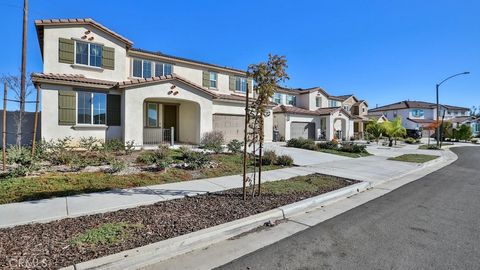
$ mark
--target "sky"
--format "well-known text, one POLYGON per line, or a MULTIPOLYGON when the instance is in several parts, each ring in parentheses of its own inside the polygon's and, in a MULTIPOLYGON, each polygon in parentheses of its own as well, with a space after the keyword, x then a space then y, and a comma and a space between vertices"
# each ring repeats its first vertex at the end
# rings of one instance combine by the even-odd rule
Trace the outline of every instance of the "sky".
MULTIPOLYGON (((289 80, 284 85, 288 87, 301 88, 320 86, 332 95, 355 94, 358 98, 367 100, 370 108, 404 100, 435 101, 435 85, 452 74, 469 71, 470 75, 456 77, 440 87, 440 103, 469 107, 480 105, 480 1, 472 0, 338 0, 334 1, 318 0, 307 1, 259 0, 230 1, 194 0, 163 1, 143 0, 130 1, 98 0, 69 1, 59 0, 29 0, 27 67, 28 72, 42 72, 42 60, 34 24, 34 19, 61 18, 91 18, 133 41, 135 47, 237 68, 244 69, 250 64, 266 60, 269 53, 287 56, 289 80)), ((0 74, 19 74, 21 60, 22 0, 0 0, 1 22, 3 33, 0 54, 0 74)), ((9 104, 9 109, 16 105, 9 104)))

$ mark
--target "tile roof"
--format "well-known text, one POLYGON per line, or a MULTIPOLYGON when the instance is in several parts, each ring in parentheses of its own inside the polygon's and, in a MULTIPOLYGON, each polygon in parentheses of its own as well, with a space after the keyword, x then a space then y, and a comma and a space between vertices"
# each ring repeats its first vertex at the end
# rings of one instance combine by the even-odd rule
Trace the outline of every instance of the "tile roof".
POLYGON ((429 124, 435 122, 435 120, 431 119, 416 119, 408 118, 406 119, 415 123, 422 124, 429 124))
POLYGON ((280 106, 275 107, 273 110, 274 113, 283 113, 296 114, 311 115, 320 116, 325 115, 329 115, 332 113, 340 110, 350 118, 352 118, 352 115, 343 109, 344 108, 336 107, 320 108, 314 111, 297 107, 293 106, 280 105, 280 106))
MULTIPOLYGON (((375 108, 368 110, 371 112, 377 112, 381 111, 394 110, 412 108, 420 108, 429 109, 436 108, 436 103, 427 102, 421 101, 403 101, 395 103, 375 108)), ((449 109, 465 110, 469 110, 468 108, 455 106, 447 105, 442 104, 443 107, 449 109)))
POLYGON ((342 101, 344 101, 353 96, 355 95, 351 94, 348 94, 348 95, 332 96, 329 98, 336 99, 342 101))
POLYGON ((75 74, 65 74, 43 73, 31 73, 32 83, 38 83, 69 84, 80 86, 91 87, 97 87, 107 89, 115 87, 117 84, 117 82, 87 78, 83 75, 75 74))

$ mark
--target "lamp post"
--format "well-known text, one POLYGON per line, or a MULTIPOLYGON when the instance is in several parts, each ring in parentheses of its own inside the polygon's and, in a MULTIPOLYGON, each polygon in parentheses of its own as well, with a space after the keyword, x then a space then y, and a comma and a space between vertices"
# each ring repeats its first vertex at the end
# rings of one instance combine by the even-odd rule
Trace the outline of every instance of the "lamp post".
POLYGON ((456 74, 455 74, 449 77, 448 77, 436 85, 436 114, 437 130, 436 135, 437 143, 437 147, 441 146, 440 145, 440 137, 441 139, 440 133, 441 127, 439 124, 440 105, 439 102, 439 89, 440 85, 441 85, 448 80, 457 76, 470 74, 470 72, 464 72, 456 74))

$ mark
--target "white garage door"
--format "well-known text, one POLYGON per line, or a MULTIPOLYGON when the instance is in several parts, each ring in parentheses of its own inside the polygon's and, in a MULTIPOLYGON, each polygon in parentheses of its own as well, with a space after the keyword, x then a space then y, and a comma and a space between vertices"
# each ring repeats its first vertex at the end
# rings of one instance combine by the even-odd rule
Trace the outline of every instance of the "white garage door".
POLYGON ((224 138, 227 143, 234 139, 241 141, 243 141, 244 137, 244 130, 245 120, 244 116, 240 115, 217 114, 213 114, 213 130, 220 131, 224 134, 224 138))
POLYGON ((300 138, 311 139, 315 139, 315 123, 309 122, 293 122, 291 123, 291 127, 290 134, 291 138, 300 138))

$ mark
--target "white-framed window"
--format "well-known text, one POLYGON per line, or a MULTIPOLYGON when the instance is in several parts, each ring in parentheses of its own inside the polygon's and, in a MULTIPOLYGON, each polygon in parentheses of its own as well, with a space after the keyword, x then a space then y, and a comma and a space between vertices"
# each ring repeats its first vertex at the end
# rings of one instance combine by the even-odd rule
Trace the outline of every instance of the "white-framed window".
POLYGON ((273 101, 278 104, 281 104, 282 102, 282 94, 280 93, 274 93, 273 101))
POLYGON ((318 96, 317 98, 316 96, 316 107, 322 107, 322 97, 318 96))
POLYGON ((345 106, 344 104, 343 109, 347 111, 347 112, 350 111, 350 106, 346 105, 345 106))
POLYGON ((366 113, 366 108, 364 106, 362 109, 363 114, 365 111, 366 113))
POLYGON ((91 43, 78 41, 75 41, 75 64, 92 66, 97 67, 102 67, 102 52, 103 50, 102 45, 98 44, 91 43))
POLYGON ((158 117, 159 107, 157 103, 147 103, 147 127, 158 127, 159 125, 158 117))
POLYGON ((106 94, 102 93, 77 91, 77 124, 98 125, 106 125, 106 111, 107 101, 106 94))
POLYGON ((294 95, 287 95, 287 104, 294 106, 296 106, 296 96, 294 95))
POLYGON ((171 75, 173 72, 173 66, 170 64, 141 59, 136 59, 136 58, 132 60, 132 77, 141 78, 147 78, 163 76, 167 75, 171 75))
POLYGON ((329 107, 337 107, 337 101, 335 100, 329 100, 328 105, 329 103, 329 107))
POLYGON ((411 111, 412 117, 423 117, 424 115, 424 110, 422 109, 415 109, 411 111))
POLYGON ((235 90, 244 93, 246 93, 247 89, 247 79, 242 77, 236 77, 235 80, 235 90))
POLYGON ((217 88, 217 84, 218 74, 215 72, 209 72, 209 76, 210 86, 212 88, 217 88))

